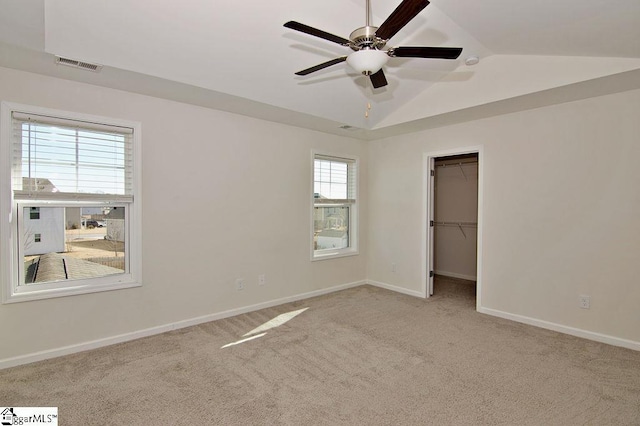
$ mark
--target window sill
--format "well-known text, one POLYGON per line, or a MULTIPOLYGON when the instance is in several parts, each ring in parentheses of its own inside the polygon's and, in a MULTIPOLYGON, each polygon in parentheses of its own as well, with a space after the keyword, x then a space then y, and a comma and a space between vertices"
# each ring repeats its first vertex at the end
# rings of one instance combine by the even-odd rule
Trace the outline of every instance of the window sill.
POLYGON ((142 286, 141 282, 129 281, 110 284, 88 285, 73 286, 53 289, 16 292, 3 298, 3 304, 15 303, 53 298, 92 293, 116 290, 138 287, 142 286))
POLYGON ((350 250, 337 250, 333 251, 331 250, 327 250, 326 253, 318 254, 314 252, 311 259, 313 261, 319 261, 332 259, 359 255, 359 251, 354 249, 350 250))

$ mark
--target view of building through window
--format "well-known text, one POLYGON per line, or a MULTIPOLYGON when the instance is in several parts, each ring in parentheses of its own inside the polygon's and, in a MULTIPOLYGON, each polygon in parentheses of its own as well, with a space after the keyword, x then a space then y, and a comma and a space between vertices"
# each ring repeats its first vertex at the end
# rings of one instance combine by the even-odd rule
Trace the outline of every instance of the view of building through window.
POLYGON ((109 206, 89 207, 39 207, 39 218, 33 219, 31 214, 33 207, 24 207, 22 230, 22 251, 24 266, 24 284, 51 282, 73 279, 93 278, 122 273, 126 270, 126 245, 125 208, 109 206))
POLYGON ((317 205, 314 209, 314 236, 315 250, 336 249, 341 249, 349 247, 349 207, 336 206, 332 207, 326 206, 318 207, 317 205))

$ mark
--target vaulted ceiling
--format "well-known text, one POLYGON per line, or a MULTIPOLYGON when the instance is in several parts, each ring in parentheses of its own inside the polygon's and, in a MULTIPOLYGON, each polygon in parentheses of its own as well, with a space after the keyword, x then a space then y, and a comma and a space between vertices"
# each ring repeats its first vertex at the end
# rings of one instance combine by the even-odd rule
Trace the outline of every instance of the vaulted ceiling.
MULTIPOLYGON (((366 24, 365 0, 331 0, 315 1, 281 0, 277 2, 218 0, 153 1, 1 0, 0 5, 0 66, 13 68, 178 100, 314 129, 361 138, 380 137, 511 110, 535 107, 613 91, 640 87, 640 0, 435 0, 389 41, 388 46, 451 46, 464 48, 458 60, 391 58, 384 68, 389 85, 375 90, 367 77, 358 74, 344 62, 303 77, 293 74, 297 71, 349 53, 349 48, 282 27, 285 22, 294 20, 345 38, 355 29, 366 24), (98 74, 54 64, 54 55, 104 65, 98 74), (464 59, 478 55, 479 64, 467 67, 464 59)), ((379 26, 401 0, 371 0, 371 25, 379 26)))

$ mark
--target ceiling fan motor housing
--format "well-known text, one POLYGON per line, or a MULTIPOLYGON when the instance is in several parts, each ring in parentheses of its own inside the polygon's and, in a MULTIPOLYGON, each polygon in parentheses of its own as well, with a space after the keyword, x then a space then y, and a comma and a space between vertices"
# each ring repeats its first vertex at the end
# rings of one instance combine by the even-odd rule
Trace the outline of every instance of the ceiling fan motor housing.
POLYGON ((365 48, 372 48, 379 49, 385 46, 386 40, 381 39, 375 35, 379 27, 371 26, 366 26, 357 29, 352 32, 349 37, 352 43, 350 46, 354 51, 361 50, 365 48))

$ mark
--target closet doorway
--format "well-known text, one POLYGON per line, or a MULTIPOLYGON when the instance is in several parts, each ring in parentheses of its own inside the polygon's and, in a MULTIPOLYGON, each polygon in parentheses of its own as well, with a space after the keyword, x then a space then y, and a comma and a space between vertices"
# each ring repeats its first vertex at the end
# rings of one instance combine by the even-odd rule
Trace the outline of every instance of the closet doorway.
POLYGON ((429 157, 428 214, 427 269, 428 273, 426 289, 426 297, 435 296, 458 297, 477 304, 478 261, 479 163, 479 151, 429 157))

